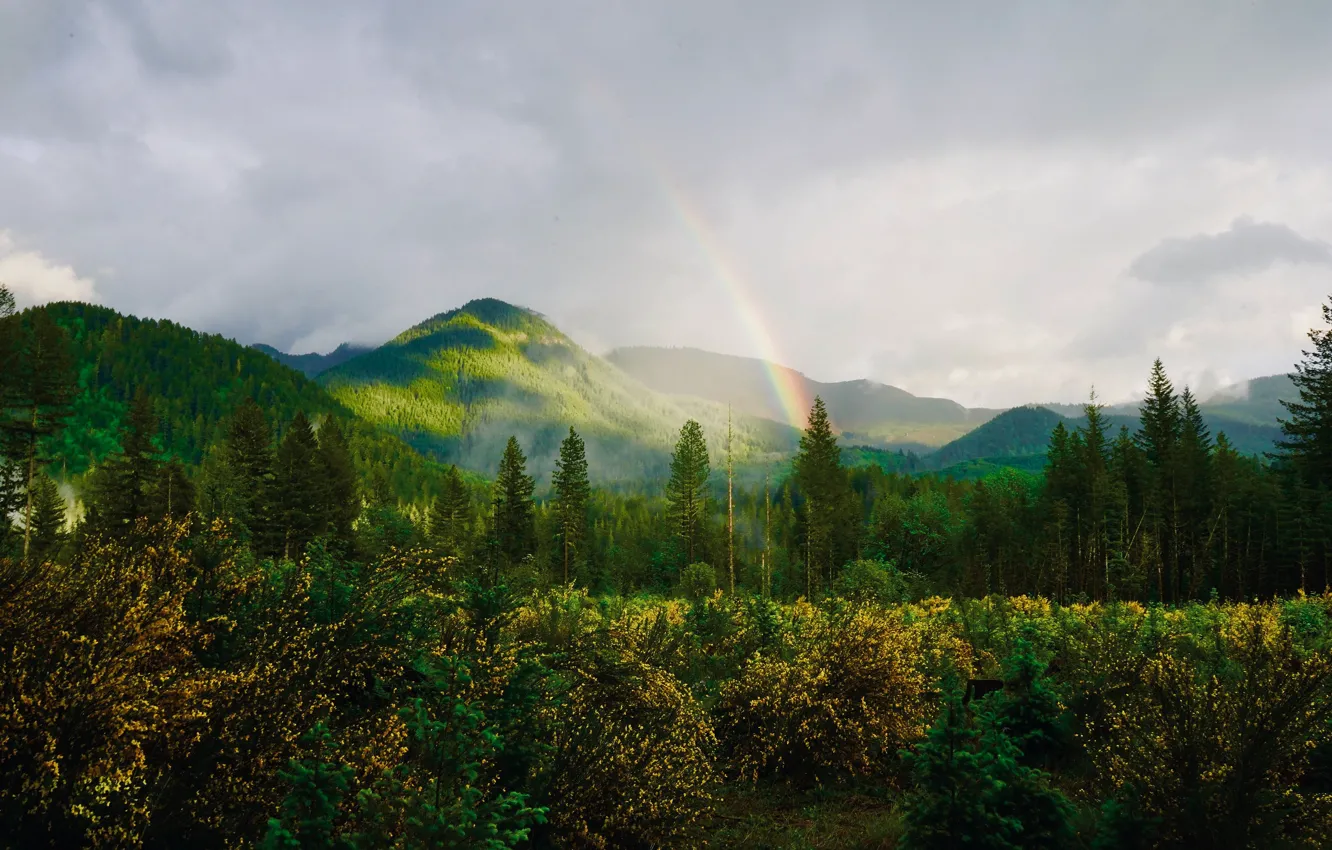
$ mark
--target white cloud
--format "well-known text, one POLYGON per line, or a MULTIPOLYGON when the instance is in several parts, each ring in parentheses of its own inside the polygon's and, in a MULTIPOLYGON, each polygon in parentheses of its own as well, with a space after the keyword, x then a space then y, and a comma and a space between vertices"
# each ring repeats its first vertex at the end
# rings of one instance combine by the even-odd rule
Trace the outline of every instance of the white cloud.
POLYGON ((79 276, 71 266, 54 262, 36 251, 21 249, 8 231, 0 231, 0 281, 13 293, 20 308, 56 301, 70 300, 96 303, 100 301, 93 279, 79 276))

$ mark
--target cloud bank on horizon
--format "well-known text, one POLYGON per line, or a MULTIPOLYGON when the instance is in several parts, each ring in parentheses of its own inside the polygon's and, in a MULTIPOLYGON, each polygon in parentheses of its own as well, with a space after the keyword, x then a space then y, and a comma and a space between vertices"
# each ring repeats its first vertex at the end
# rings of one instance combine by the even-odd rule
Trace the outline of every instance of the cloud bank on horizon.
POLYGON ((1091 383, 1110 402, 1140 391, 1153 356, 1198 390, 1289 369, 1332 286, 1332 111, 1332 4, 1224 2, 1093 4, 1005 3, 608 3, 364 4, 341 0, 202 4, 181 0, 14 0, 0 10, 0 276, 30 300, 75 297, 295 351, 330 350, 341 342, 377 342, 430 315, 487 294, 536 308, 593 350, 632 343, 691 346, 744 355, 771 354, 820 381, 868 377, 921 393, 986 406, 1084 399, 1091 383))

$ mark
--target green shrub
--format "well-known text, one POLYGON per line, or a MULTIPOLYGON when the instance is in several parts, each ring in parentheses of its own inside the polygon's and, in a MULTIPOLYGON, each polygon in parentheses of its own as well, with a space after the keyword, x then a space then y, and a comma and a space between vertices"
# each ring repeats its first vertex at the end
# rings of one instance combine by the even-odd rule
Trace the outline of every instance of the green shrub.
POLYGON ((705 563, 695 563, 687 566, 682 570, 680 577, 680 591, 687 599, 696 600, 713 594, 717 588, 716 571, 709 565, 705 563))

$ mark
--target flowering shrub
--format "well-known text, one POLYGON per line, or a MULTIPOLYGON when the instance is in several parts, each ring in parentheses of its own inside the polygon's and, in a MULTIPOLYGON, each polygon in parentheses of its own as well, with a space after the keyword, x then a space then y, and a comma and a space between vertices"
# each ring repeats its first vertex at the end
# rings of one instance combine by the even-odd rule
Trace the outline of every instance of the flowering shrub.
POLYGON ((841 775, 875 775, 896 759, 897 747, 921 735, 928 712, 925 678, 916 664, 921 655, 920 633, 880 610, 858 606, 848 611, 827 613, 819 630, 799 645, 791 659, 757 654, 735 680, 723 683, 716 711, 719 731, 735 775, 751 780, 773 775, 797 782, 821 781, 841 775))

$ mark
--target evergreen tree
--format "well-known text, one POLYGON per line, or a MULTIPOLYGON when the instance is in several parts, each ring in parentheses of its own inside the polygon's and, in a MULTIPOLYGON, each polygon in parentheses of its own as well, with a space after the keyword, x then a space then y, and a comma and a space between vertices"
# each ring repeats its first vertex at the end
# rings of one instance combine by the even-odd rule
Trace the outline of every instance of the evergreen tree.
POLYGON ((173 458, 161 466, 153 495, 153 515, 178 520, 184 518, 194 511, 195 495, 195 488, 187 473, 186 468, 179 458, 173 458))
POLYGON ((5 397, 0 402, 0 445, 7 462, 18 467, 25 495, 22 507, 24 529, 24 558, 29 556, 34 488, 40 465, 50 460, 45 451, 46 438, 57 432, 68 415, 75 386, 67 333, 44 311, 39 309, 31 312, 29 321, 25 326, 20 317, 10 316, 1 320, 0 329, 9 338, 5 346, 12 352, 5 397))
POLYGON ((794 479, 804 497, 803 519, 806 535, 806 591, 812 593, 811 577, 816 573, 825 577, 830 587, 833 579, 832 573, 843 541, 840 537, 849 507, 851 491, 845 469, 841 465, 841 453, 822 398, 816 397, 794 461, 794 479))
POLYGON ((472 513, 471 495, 456 466, 450 465, 444 476, 442 493, 433 502, 428 523, 429 536, 433 545, 444 555, 462 558, 467 537, 468 526, 472 513))
POLYGON ((1177 396, 1159 357, 1153 364, 1146 398, 1140 409, 1140 429, 1135 438, 1146 459, 1151 474, 1147 502, 1148 520, 1157 549, 1154 567, 1157 596, 1161 601, 1172 602, 1178 600, 1180 591, 1177 538, 1179 504, 1177 487, 1178 469, 1178 448, 1182 426, 1177 396))
POLYGON ((587 531, 590 488, 584 442, 571 426, 568 437, 562 442, 553 478, 557 535, 561 549, 563 564, 563 581, 569 583, 571 559, 582 547, 587 531))
POLYGON ((674 533, 683 546, 687 564, 697 562, 697 549, 705 527, 707 496, 707 481, 710 474, 710 465, 706 443, 701 427, 697 421, 690 419, 683 425, 672 456, 666 494, 674 533))
POLYGON ((1180 440, 1178 446, 1178 497, 1180 521, 1179 542, 1182 563, 1188 563, 1188 578, 1187 596, 1197 599, 1206 584, 1215 587, 1216 579, 1212 574, 1207 541, 1210 514, 1212 443, 1210 433, 1197 403, 1189 388, 1185 387, 1180 396, 1180 440))
POLYGON ((324 502, 322 511, 333 539, 344 553, 350 550, 354 538, 353 526, 362 509, 355 467, 345 431, 335 419, 328 417, 322 421, 318 434, 318 447, 317 458, 323 485, 324 502))
POLYGON ((1060 792, 1050 786, 1047 773, 1021 764, 1022 752, 1000 727, 992 712, 982 710, 977 728, 969 725, 957 683, 945 683, 945 709, 914 752, 902 753, 915 776, 917 786, 907 802, 906 832, 900 845, 907 850, 928 850, 963 847, 1003 850, 1042 848, 1061 850, 1071 845, 1073 806, 1060 792))
POLYGON ((263 411, 253 399, 246 398, 233 414, 227 431, 225 461, 229 469, 230 484, 234 489, 231 500, 238 514, 234 518, 253 539, 259 539, 266 531, 266 497, 269 491, 273 470, 272 434, 263 411))
POLYGON ((351 842, 335 834, 340 805, 349 794, 355 774, 352 768, 335 760, 337 747, 325 724, 321 721, 302 737, 300 743, 309 754, 306 758, 292 759, 287 769, 279 772, 279 777, 291 787, 281 806, 280 816, 269 820, 267 833, 259 847, 263 850, 328 850, 353 847, 351 842))
POLYGON ((1321 562, 1324 586, 1332 582, 1332 529, 1319 519, 1332 515, 1332 297, 1321 307, 1326 329, 1310 329, 1308 335, 1313 347, 1302 352, 1304 359, 1296 365, 1291 378, 1297 392, 1297 400, 1282 400, 1289 417, 1280 420, 1283 437, 1278 443, 1276 457, 1281 464, 1286 480, 1287 499, 1297 506, 1297 514, 1305 520, 1298 532, 1301 588, 1305 587, 1307 564, 1321 562))
POLYGON ((51 556, 63 541, 67 522, 67 505, 54 480, 47 475, 39 474, 34 483, 33 509, 31 515, 32 528, 31 541, 32 559, 41 560, 51 556))
POLYGON ((131 529, 139 518, 156 519, 154 489, 158 482, 161 467, 160 450, 158 444, 158 422, 151 399, 142 390, 137 392, 131 404, 127 421, 121 432, 120 451, 107 461, 97 474, 94 502, 90 507, 89 519, 93 527, 112 534, 122 534, 131 529))
MULTIPOLYGON (((506 566, 516 565, 536 549, 535 512, 533 501, 534 481, 526 472, 526 459, 515 437, 510 436, 503 454, 494 487, 492 508, 493 534, 497 547, 497 554, 506 566)), ((493 564, 492 572, 500 565, 493 564)))
POLYGON ((271 554, 287 559, 299 558, 311 540, 325 531, 327 524, 323 509, 326 504, 322 471, 317 455, 319 446, 309 421, 303 412, 297 412, 279 446, 274 467, 268 508, 272 535, 268 548, 271 554))
MULTIPOLYGON (((0 414, 8 416, 18 400, 18 379, 21 374, 18 365, 21 354, 21 326, 16 314, 14 297, 4 284, 0 282, 0 414)), ((23 466, 6 452, 4 444, 0 441, 0 552, 11 528, 10 517, 18 513, 23 501, 22 472, 23 466)), ((0 431, 0 440, 5 435, 0 431)))

